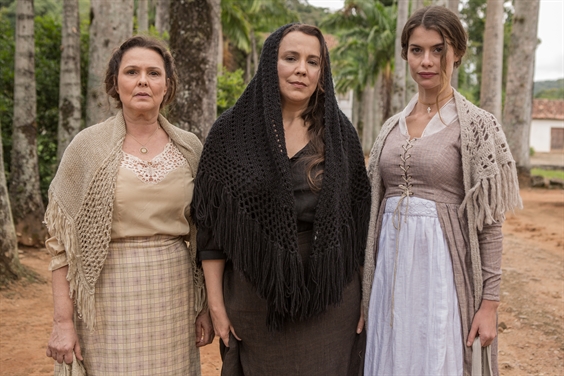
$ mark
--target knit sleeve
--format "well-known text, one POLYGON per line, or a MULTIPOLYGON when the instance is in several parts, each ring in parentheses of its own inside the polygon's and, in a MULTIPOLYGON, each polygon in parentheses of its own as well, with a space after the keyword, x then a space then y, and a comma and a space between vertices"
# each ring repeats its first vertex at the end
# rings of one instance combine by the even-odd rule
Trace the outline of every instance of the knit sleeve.
POLYGON ((501 265, 503 236, 501 223, 497 223, 490 225, 484 225, 483 230, 478 233, 479 244, 480 248, 480 255, 482 263, 483 293, 482 299, 500 301, 501 265))

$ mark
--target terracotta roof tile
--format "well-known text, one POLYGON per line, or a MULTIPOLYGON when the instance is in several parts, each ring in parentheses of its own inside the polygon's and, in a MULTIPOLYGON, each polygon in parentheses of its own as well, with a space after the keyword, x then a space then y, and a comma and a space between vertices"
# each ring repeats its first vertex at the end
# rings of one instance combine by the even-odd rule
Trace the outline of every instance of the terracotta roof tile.
POLYGON ((532 118, 536 119, 564 120, 564 100, 538 99, 534 99, 533 102, 532 118))

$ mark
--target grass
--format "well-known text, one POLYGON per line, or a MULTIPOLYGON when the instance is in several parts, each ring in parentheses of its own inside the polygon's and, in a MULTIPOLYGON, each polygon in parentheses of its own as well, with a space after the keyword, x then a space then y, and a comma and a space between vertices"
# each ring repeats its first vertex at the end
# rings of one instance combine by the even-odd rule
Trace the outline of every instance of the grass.
POLYGON ((548 170, 536 168, 532 168, 534 169, 531 169, 531 175, 537 175, 541 176, 545 178, 550 178, 548 179, 556 178, 564 180, 564 171, 562 170, 548 170))

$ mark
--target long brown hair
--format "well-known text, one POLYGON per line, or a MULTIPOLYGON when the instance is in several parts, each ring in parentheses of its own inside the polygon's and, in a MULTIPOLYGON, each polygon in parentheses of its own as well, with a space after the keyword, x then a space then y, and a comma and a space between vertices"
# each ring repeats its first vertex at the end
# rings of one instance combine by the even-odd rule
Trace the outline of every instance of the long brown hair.
POLYGON ((325 93, 323 85, 326 70, 329 69, 328 50, 322 32, 315 26, 304 24, 295 24, 285 29, 282 38, 292 32, 298 31, 317 38, 320 44, 320 70, 318 83, 315 91, 310 98, 307 106, 301 115, 301 117, 308 128, 308 133, 314 152, 313 154, 304 157, 308 179, 308 184, 313 191, 320 191, 323 169, 313 173, 314 168, 324 162, 325 158, 324 124, 325 104, 325 93))
POLYGON ((419 9, 408 19, 403 29, 401 37, 401 44, 402 50, 401 55, 404 60, 407 60, 409 40, 414 29, 421 26, 428 30, 433 30, 439 33, 443 40, 444 46, 441 56, 441 65, 440 82, 441 88, 436 98, 437 104, 440 96, 448 88, 449 84, 446 74, 446 56, 448 48, 452 47, 456 60, 454 63, 454 68, 460 66, 462 57, 464 56, 467 46, 467 35, 460 20, 456 14, 450 10, 442 6, 433 5, 419 9))
POLYGON ((166 47, 164 43, 157 39, 150 37, 141 35, 137 35, 128 39, 117 48, 113 53, 108 64, 104 80, 106 93, 117 102, 116 107, 121 109, 122 105, 117 89, 117 80, 122 59, 124 54, 129 50, 136 47, 150 49, 160 55, 163 59, 166 77, 167 86, 167 90, 163 99, 160 105, 161 109, 173 101, 175 97, 177 85, 177 75, 173 57, 166 47))

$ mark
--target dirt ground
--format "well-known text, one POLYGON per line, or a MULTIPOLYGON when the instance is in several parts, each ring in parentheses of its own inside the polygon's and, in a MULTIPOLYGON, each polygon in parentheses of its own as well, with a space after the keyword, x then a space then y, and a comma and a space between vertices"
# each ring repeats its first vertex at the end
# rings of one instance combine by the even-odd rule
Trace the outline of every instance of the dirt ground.
MULTIPOLYGON (((525 209, 509 216, 504 226, 504 238, 502 296, 499 314, 500 329, 499 338, 500 370, 502 375, 563 375, 564 336, 564 190, 523 190, 521 194, 525 205, 525 209)), ((52 375, 52 361, 45 357, 45 348, 51 329, 52 305, 49 271, 47 271, 48 257, 45 250, 24 248, 20 251, 22 263, 39 273, 48 282, 31 284, 26 282, 19 282, 0 292, 0 375, 19 376, 42 376, 52 375)), ((221 362, 218 353, 218 340, 201 350, 202 372, 204 376, 220 375, 221 362)))

